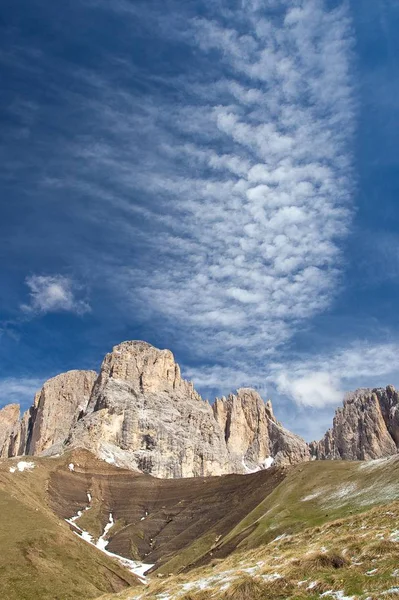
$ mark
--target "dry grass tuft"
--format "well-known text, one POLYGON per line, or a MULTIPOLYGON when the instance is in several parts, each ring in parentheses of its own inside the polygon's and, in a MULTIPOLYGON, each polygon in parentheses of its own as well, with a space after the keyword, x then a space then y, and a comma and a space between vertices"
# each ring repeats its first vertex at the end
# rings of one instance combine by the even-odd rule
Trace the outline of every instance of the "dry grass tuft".
MULTIPOLYGON (((246 576, 233 583, 229 589, 222 596, 223 600, 264 600, 269 597, 267 594, 267 585, 264 583, 247 576, 246 576)), ((277 598, 280 596, 274 596, 277 598)))
POLYGON ((343 568, 349 565, 349 561, 343 556, 336 553, 328 553, 317 552, 300 558, 293 561, 293 565, 307 571, 317 570, 327 568, 338 569, 343 568))

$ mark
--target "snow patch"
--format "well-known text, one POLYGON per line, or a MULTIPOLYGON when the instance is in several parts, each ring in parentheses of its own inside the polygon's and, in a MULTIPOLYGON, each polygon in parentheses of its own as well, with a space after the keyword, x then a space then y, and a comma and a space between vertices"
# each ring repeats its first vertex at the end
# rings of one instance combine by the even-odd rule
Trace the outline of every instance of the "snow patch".
POLYGON ((395 542, 399 542, 399 530, 394 530, 390 535, 390 537, 391 541, 395 542))
POLYGON ((320 597, 325 597, 327 596, 332 597, 336 600, 356 600, 355 596, 346 596, 343 591, 336 591, 330 590, 328 591, 323 593, 320 597))
POLYGON ((113 526, 114 525, 114 521, 112 513, 110 513, 109 516, 109 521, 105 527, 102 536, 97 540, 96 547, 100 549, 101 550, 105 550, 106 546, 108 545, 109 541, 105 539, 108 532, 113 526))
MULTIPOLYGON (((138 577, 142 583, 148 583, 148 582, 144 574, 155 565, 134 561, 113 553, 105 549, 109 542, 109 541, 105 539, 108 533, 114 524, 114 519, 112 513, 109 514, 109 520, 105 527, 102 535, 95 541, 90 533, 80 528, 75 522, 82 516, 83 512, 91 509, 90 505, 83 510, 80 510, 75 516, 65 520, 77 530, 74 532, 79 538, 90 544, 108 556, 115 559, 123 566, 138 577)), ((91 494, 87 491, 87 496, 90 504, 92 499, 91 494)))
POLYGON ((19 461, 16 466, 17 467, 10 467, 9 471, 11 472, 9 473, 14 473, 18 470, 19 472, 30 471, 34 469, 35 467, 35 463, 31 462, 21 461, 19 461))
POLYGON ((291 537, 289 536, 286 533, 282 534, 278 536, 270 542, 272 543, 282 540, 286 538, 287 538, 291 537))
POLYGON ((70 463, 68 466, 69 471, 73 472, 75 470, 75 466, 74 463, 70 463))
POLYGON ((267 458, 264 461, 254 468, 252 469, 247 465, 244 458, 242 460, 242 465, 244 468, 246 473, 249 474, 255 473, 260 471, 269 469, 273 464, 275 459, 271 456, 267 458))
POLYGON ((282 578, 282 576, 278 573, 272 573, 274 574, 267 575, 263 575, 262 578, 265 581, 269 581, 267 582, 274 581, 275 581, 282 578))
POLYGON ((320 496, 323 492, 323 490, 319 490, 315 492, 307 496, 306 496, 301 499, 302 502, 307 502, 312 500, 320 496))

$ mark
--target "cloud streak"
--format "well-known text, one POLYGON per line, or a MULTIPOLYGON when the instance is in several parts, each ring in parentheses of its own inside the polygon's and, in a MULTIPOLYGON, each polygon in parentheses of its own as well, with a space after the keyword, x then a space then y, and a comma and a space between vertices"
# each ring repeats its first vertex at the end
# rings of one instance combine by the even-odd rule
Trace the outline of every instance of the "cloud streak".
POLYGON ((123 111, 107 110, 102 120, 119 124, 118 132, 126 151, 117 157, 109 145, 101 157, 92 157, 93 165, 104 164, 128 196, 129 188, 140 189, 158 200, 149 210, 160 228, 150 256, 151 268, 144 278, 142 267, 128 269, 133 302, 145 312, 160 314, 180 330, 193 334, 198 348, 209 343, 221 359, 244 358, 254 354, 267 356, 292 336, 300 325, 329 306, 337 290, 342 262, 340 242, 350 230, 352 182, 351 146, 354 123, 354 105, 350 74, 352 40, 350 23, 345 4, 330 12, 321 0, 282 3, 278 12, 261 9, 256 3, 246 3, 245 10, 229 11, 228 26, 222 10, 219 17, 192 20, 186 37, 207 65, 216 60, 224 67, 212 82, 203 74, 194 83, 191 76, 184 81, 186 93, 178 104, 152 105, 145 110, 143 134, 157 140, 156 149, 133 167, 127 155, 137 140, 132 134, 134 119, 123 119, 123 111))
MULTIPOLYGON (((181 348, 190 347, 190 360, 202 365, 187 372, 208 386, 235 373, 230 385, 261 385, 271 373, 268 364, 275 363, 284 347, 312 318, 330 307, 339 290, 343 266, 342 243, 351 229, 353 185, 352 145, 356 110, 352 68, 353 36, 347 3, 341 2, 333 10, 322 0, 246 3, 234 10, 222 1, 210 2, 200 19, 171 2, 169 12, 150 15, 139 2, 131 12, 129 2, 113 3, 112 11, 138 20, 146 18, 155 39, 167 45, 172 37, 191 58, 169 74, 166 57, 158 73, 133 68, 127 57, 109 56, 110 73, 76 72, 74 80, 85 87, 80 108, 85 118, 81 136, 63 146, 64 161, 49 168, 41 183, 46 190, 71 189, 93 203, 85 203, 85 217, 101 224, 103 240, 110 231, 118 242, 100 250, 100 256, 82 257, 87 272, 97 273, 86 261, 101 260, 101 285, 108 285, 124 302, 124 315, 130 310, 139 321, 173 333, 181 348), (140 93, 129 84, 131 76, 137 78, 142 89, 140 93), (128 261, 126 248, 134 250, 135 259, 128 261), (217 363, 214 369, 206 370, 207 362, 217 363)), ((311 383, 299 375, 294 393, 281 372, 278 384, 296 396, 308 396, 311 383)), ((107 10, 106 3, 93 1, 85 3, 94 10, 107 10)), ((319 374, 319 385, 329 386, 329 379, 319 374)))
POLYGON ((17 404, 21 404, 23 409, 31 405, 33 400, 34 394, 40 389, 44 382, 43 379, 28 377, 22 377, 20 378, 12 377, 0 379, 0 406, 16 403, 17 404))

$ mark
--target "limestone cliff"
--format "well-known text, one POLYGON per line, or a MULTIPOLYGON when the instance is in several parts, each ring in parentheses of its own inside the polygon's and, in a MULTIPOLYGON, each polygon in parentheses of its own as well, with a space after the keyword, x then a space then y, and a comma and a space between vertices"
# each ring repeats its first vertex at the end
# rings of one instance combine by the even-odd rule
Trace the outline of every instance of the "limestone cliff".
POLYGON ((309 460, 309 450, 307 444, 299 437, 287 431, 276 419, 273 413, 271 402, 265 403, 258 393, 251 389, 239 389, 236 395, 231 394, 226 398, 216 399, 213 407, 216 420, 223 430, 228 450, 236 472, 242 464, 247 471, 251 471, 274 464, 291 464, 309 460))
POLYGON ((137 469, 161 478, 194 477, 248 472, 266 468, 274 464, 287 464, 309 459, 308 447, 303 440, 284 429, 274 416, 270 402, 265 403, 256 391, 242 388, 237 394, 216 400, 213 407, 198 394, 191 383, 183 379, 170 350, 160 350, 142 341, 129 341, 118 345, 105 357, 98 378, 93 371, 71 371, 50 379, 36 396, 32 406, 18 422, 19 407, 8 407, 0 413, 0 432, 3 456, 55 454, 72 447, 85 447, 107 461, 132 469, 137 469))
POLYGON ((30 429, 26 444, 26 454, 39 454, 57 444, 62 444, 68 436, 72 427, 86 410, 97 374, 93 371, 87 371, 73 370, 59 375, 47 381, 40 392, 36 394, 30 417, 30 429))
POLYGON ((180 370, 169 350, 159 350, 144 342, 126 342, 117 346, 105 357, 89 403, 87 413, 73 429, 68 442, 70 446, 82 445, 94 451, 99 455, 120 465, 138 469, 156 476, 165 478, 216 475, 231 472, 232 468, 222 432, 214 418, 210 404, 202 400, 191 384, 181 378, 180 370))
POLYGON ((20 407, 16 404, 10 404, 0 410, 0 458, 6 458, 9 456, 9 452, 11 440, 14 430, 18 427, 20 412, 20 407))
POLYGON ((336 411, 332 427, 320 442, 314 442, 310 445, 311 453, 315 458, 320 459, 369 460, 387 457, 397 453, 399 446, 399 394, 392 385, 386 388, 358 390, 347 396, 342 407, 336 411))

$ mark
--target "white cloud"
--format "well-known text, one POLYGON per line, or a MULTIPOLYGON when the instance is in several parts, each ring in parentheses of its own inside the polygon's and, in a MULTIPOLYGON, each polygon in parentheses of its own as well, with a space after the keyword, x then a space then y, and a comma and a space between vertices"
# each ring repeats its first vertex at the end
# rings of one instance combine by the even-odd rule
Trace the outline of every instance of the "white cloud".
MULTIPOLYGON (((127 249, 125 256, 102 256, 101 283, 107 282, 113 293, 125 297, 124 315, 130 310, 135 318, 173 332, 174 339, 181 339, 198 361, 218 363, 214 369, 207 369, 209 381, 215 381, 214 374, 232 375, 230 389, 238 379, 241 384, 262 386, 271 372, 267 365, 302 326, 329 306, 339 291, 343 259, 340 248, 351 227, 353 180, 351 151, 356 118, 351 65, 353 39, 347 2, 329 10, 327 0, 282 0, 278 2, 247 2, 237 10, 228 9, 225 2, 211 2, 213 18, 185 19, 182 8, 149 20, 154 27, 153 36, 170 36, 192 47, 190 58, 176 77, 166 73, 145 81, 146 96, 134 92, 124 81, 79 75, 91 84, 92 98, 84 97, 88 129, 77 145, 70 148, 74 169, 64 169, 74 177, 61 182, 92 198, 98 216, 108 215, 105 224, 127 249), (140 257, 130 264, 131 256, 140 257)), ((304 397, 316 386, 310 373, 298 373, 296 384, 284 379, 288 392, 304 397)), ((336 382, 322 368, 316 379, 326 387, 326 397, 332 397, 336 382)), ((114 4, 112 10, 126 10, 126 2, 114 4)), ((57 177, 47 180, 47 185, 57 185, 57 177)))
POLYGON ((330 405, 337 406, 341 403, 344 394, 340 388, 340 381, 335 374, 320 371, 314 372, 310 371, 303 375, 295 378, 284 372, 278 375, 276 379, 277 388, 280 393, 290 397, 297 403, 307 406, 318 407, 322 407, 330 405))
POLYGON ((150 204, 153 222, 160 225, 152 243, 150 272, 140 266, 125 270, 125 280, 136 308, 161 314, 183 332, 192 333, 198 346, 205 342, 224 354, 235 344, 239 349, 243 341, 261 353, 266 346, 278 347, 295 332, 299 324, 328 307, 337 290, 341 265, 339 241, 348 233, 351 221, 351 145, 354 116, 350 78, 351 34, 348 16, 343 6, 329 12, 322 1, 312 0, 304 9, 291 2, 283 3, 280 19, 273 21, 249 4, 246 11, 231 12, 229 27, 216 20, 195 19, 190 35, 191 43, 205 53, 216 51, 222 67, 217 82, 184 83, 191 95, 179 104, 154 106, 154 99, 144 111, 142 131, 159 143, 159 154, 145 149, 145 159, 135 166, 119 148, 125 147, 134 152, 136 119, 122 109, 100 112, 106 127, 119 130, 118 156, 110 146, 102 159, 97 152, 92 154, 93 163, 104 166, 128 195, 135 186, 157 198, 157 206, 150 204))
POLYGON ((8 378, 0 378, 0 408, 7 404, 12 404, 16 403, 26 407, 32 404, 35 393, 40 389, 44 382, 44 379, 27 377, 18 378, 14 377, 8 378))
POLYGON ((86 301, 76 298, 77 287, 73 280, 67 277, 59 275, 47 276, 33 275, 26 278, 26 283, 30 290, 30 303, 21 305, 22 310, 27 313, 39 313, 43 314, 53 312, 72 312, 80 315, 90 311, 90 307, 86 301))
POLYGON ((388 343, 356 342, 345 348, 328 354, 309 357, 279 365, 275 364, 270 366, 270 372, 267 380, 275 385, 279 393, 288 396, 299 405, 321 408, 328 406, 339 406, 346 392, 359 387, 383 387, 391 383, 399 384, 399 370, 398 366, 399 344, 395 343, 388 343))

